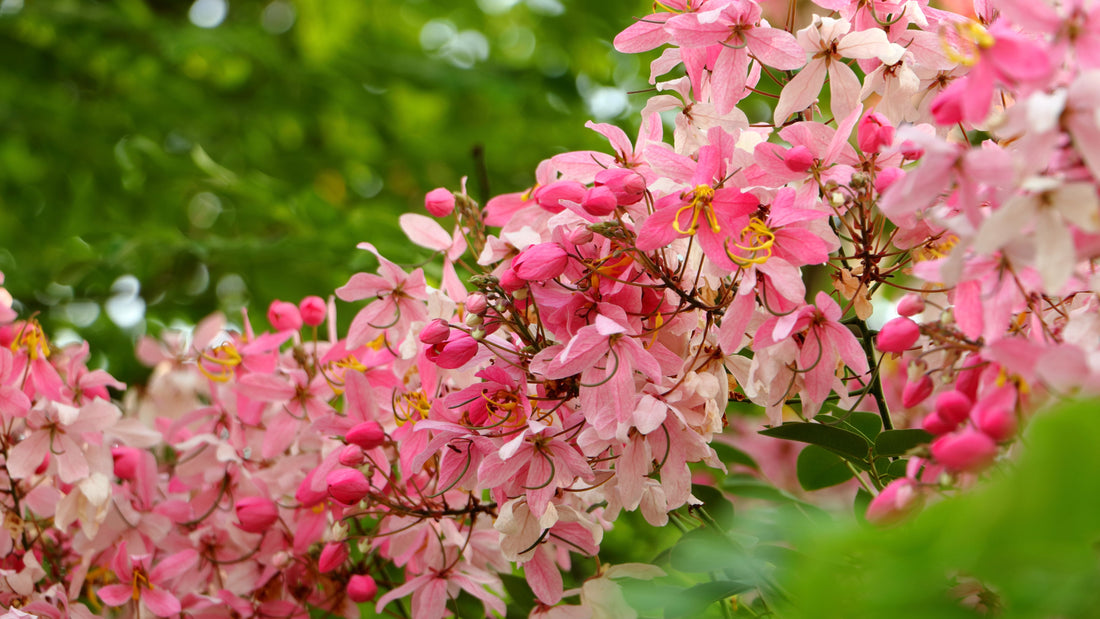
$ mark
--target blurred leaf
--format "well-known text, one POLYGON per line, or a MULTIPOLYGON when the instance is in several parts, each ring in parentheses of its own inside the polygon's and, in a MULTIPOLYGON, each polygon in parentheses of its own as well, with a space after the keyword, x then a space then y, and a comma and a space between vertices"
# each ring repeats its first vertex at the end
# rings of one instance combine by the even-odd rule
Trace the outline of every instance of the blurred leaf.
POLYGON ((736 464, 747 466, 754 469, 759 470, 759 466, 753 458, 745 452, 737 448, 727 444, 715 441, 710 446, 715 450, 720 460, 728 466, 736 464))
POLYGON ((697 484, 692 485, 692 494, 703 502, 702 506, 706 511, 719 525, 727 527, 732 525, 734 518, 734 505, 725 495, 716 488, 709 486, 697 484))
POLYGON ((881 431, 883 427, 881 418, 878 414, 861 411, 850 412, 829 407, 834 411, 827 415, 819 415, 815 417, 816 421, 849 430, 860 434, 872 442, 881 431))
POLYGON ((797 477, 804 490, 812 491, 840 484, 852 478, 854 474, 845 459, 826 449, 815 445, 809 445, 800 452, 797 461, 797 477))
POLYGON ((677 619, 683 617, 696 617, 700 615, 712 604, 725 600, 730 597, 752 590, 754 586, 734 581, 716 581, 699 584, 679 592, 668 601, 665 612, 665 617, 669 619, 677 619))
POLYGON ((674 569, 686 572, 709 572, 720 571, 730 566, 738 555, 744 554, 745 550, 720 532, 710 527, 699 527, 685 533, 671 550, 671 565, 674 569))

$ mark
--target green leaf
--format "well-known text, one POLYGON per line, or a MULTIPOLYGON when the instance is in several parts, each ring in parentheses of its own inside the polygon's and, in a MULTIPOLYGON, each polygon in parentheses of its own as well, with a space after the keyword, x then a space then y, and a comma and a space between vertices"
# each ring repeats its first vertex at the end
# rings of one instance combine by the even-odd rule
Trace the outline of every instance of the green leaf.
POLYGON ((862 523, 866 523, 865 514, 870 503, 873 498, 871 494, 862 488, 860 488, 856 494, 853 503, 853 511, 857 519, 862 523))
POLYGON ((698 617, 712 604, 753 589, 751 585, 734 581, 715 581, 696 585, 680 592, 669 600, 665 613, 666 619, 674 619, 682 617, 698 617))
POLYGON ((745 551, 723 534, 709 527, 700 527, 685 533, 672 549, 670 563, 674 569, 685 572, 708 572, 721 571, 734 564, 736 556, 743 555, 745 551))
POLYGON ((510 602, 509 606, 514 606, 517 612, 523 613, 519 616, 526 616, 535 605, 536 601, 535 596, 526 582, 525 578, 510 574, 500 574, 500 577, 508 596, 510 602))
POLYGON ((855 475, 845 460, 833 452, 816 445, 809 445, 800 452, 797 461, 797 478, 803 489, 810 491, 838 485, 851 479, 855 475))
POLYGON ((839 427, 854 431, 873 441, 883 428, 881 417, 876 413, 860 411, 849 411, 833 408, 828 415, 815 417, 816 421, 832 425, 831 420, 835 419, 839 427))
POLYGON ((932 440, 933 436, 923 429, 903 429, 885 431, 876 438, 874 448, 876 455, 885 456, 900 456, 905 454, 914 447, 927 443, 932 440))
POLYGON ((720 460, 728 466, 737 464, 747 466, 759 471, 759 466, 753 458, 745 452, 739 449, 724 443, 715 442, 710 445, 717 454, 720 460))
POLYGON ((860 433, 834 426, 809 422, 792 422, 764 430, 759 433, 767 436, 817 445, 821 446, 850 459, 867 462, 871 445, 870 441, 860 433))
POLYGON ((712 486, 693 484, 692 489, 692 494, 697 498, 703 501, 703 506, 708 514, 721 526, 731 526, 734 518, 734 507, 731 501, 719 490, 712 486))

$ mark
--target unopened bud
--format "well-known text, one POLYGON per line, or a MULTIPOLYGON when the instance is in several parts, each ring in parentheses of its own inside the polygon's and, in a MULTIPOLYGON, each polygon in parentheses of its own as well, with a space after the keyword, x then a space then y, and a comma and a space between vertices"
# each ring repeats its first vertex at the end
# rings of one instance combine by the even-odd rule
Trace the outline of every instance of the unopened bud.
POLYGON ((347 591, 347 596, 352 602, 361 603, 371 601, 377 593, 377 585, 372 577, 368 575, 354 575, 348 580, 347 591))
POLYGON ((322 573, 327 573, 332 571, 339 567, 348 558, 349 554, 346 544, 340 542, 327 544, 322 549, 318 562, 318 570, 322 573))
POLYGON ((323 323, 327 314, 327 307, 325 301, 321 298, 317 296, 308 296, 300 301, 299 308, 302 319, 305 324, 311 326, 317 326, 323 323))
POLYGON ((343 468, 330 472, 326 478, 329 494, 336 500, 345 505, 355 505, 370 493, 370 483, 362 472, 357 469, 343 468))
POLYGON ((300 329, 303 323, 303 319, 297 305, 287 302, 276 300, 270 304, 267 316, 270 324, 278 331, 296 330, 300 329))
POLYGON ((425 199, 425 208, 433 217, 445 217, 453 212, 455 205, 455 198, 453 193, 445 188, 436 188, 426 194, 425 199))
POLYGON ((920 327, 907 317, 898 317, 886 323, 876 337, 876 346, 880 351, 890 353, 900 353, 914 346, 920 336, 920 327))
POLYGON ((235 509, 239 523, 237 528, 250 533, 262 533, 271 527, 278 519, 278 509, 275 503, 269 499, 259 496, 249 496, 238 500, 236 504, 235 509))

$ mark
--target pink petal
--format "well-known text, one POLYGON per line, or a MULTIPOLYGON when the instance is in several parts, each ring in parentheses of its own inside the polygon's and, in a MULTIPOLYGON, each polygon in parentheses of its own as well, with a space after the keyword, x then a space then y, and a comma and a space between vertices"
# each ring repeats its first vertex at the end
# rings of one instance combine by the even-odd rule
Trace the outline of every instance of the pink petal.
POLYGON ((143 604, 154 614, 159 617, 171 617, 177 615, 181 612, 181 605, 179 600, 174 595, 163 589, 155 588, 142 591, 141 597, 143 604))
POLYGON ((108 606, 121 606, 131 601, 133 592, 132 585, 115 584, 102 587, 96 591, 97 596, 108 606))
POLYGON ((774 28, 753 28, 744 34, 750 52, 764 64, 782 70, 793 70, 803 67, 806 63, 806 52, 798 43, 796 38, 788 32, 774 28))
POLYGON ((451 245, 452 237, 439 224, 435 219, 414 213, 407 213, 399 216, 399 225, 411 241, 419 246, 438 251, 446 250, 451 245))
POLYGON ((562 599, 563 589, 563 584, 561 572, 550 557, 549 552, 545 548, 540 546, 536 550, 532 559, 523 565, 525 577, 532 591, 541 602, 548 605, 555 605, 562 599))
POLYGON ((817 98, 823 86, 827 71, 825 63, 822 59, 814 59, 795 75, 793 79, 785 85, 781 93, 774 115, 775 125, 782 125, 789 116, 810 106, 817 98))
POLYGON ((669 16, 654 14, 629 26, 615 37, 613 43, 616 50, 623 53, 637 53, 651 50, 669 41, 669 36, 665 31, 663 22, 669 16))

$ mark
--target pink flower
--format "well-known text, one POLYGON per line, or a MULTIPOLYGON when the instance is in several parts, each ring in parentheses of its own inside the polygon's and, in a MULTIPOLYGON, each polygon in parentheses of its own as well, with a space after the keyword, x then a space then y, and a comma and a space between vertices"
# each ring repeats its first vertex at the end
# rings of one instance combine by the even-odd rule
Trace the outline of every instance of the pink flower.
POLYGON ((164 558, 156 566, 151 568, 152 560, 150 555, 131 556, 127 551, 127 542, 122 540, 111 563, 113 572, 122 582, 118 584, 104 586, 97 590, 97 595, 108 606, 117 607, 132 602, 140 602, 148 611, 159 617, 171 617, 179 614, 182 610, 180 601, 170 590, 171 582, 191 569, 200 557, 195 549, 187 549, 164 558))
POLYGON ((568 253, 557 243, 541 243, 527 247, 517 256, 512 260, 512 268, 520 279, 530 281, 543 281, 556 278, 564 272, 569 259, 568 253))
POLYGON ((355 505, 371 492, 370 482, 360 470, 348 468, 340 468, 329 473, 326 479, 329 495, 345 505, 355 505))
POLYGON ((355 350, 384 333, 390 345, 395 347, 408 335, 410 325, 414 322, 423 322, 428 315, 424 303, 427 299, 426 281, 422 269, 416 269, 409 275, 395 264, 382 257, 370 243, 362 243, 357 246, 374 254, 379 260, 379 275, 360 273, 353 275, 348 283, 336 290, 337 297, 348 302, 371 298, 377 299, 358 312, 348 330, 347 347, 355 350))
POLYGON ((918 486, 910 478, 900 478, 892 481, 872 500, 865 514, 867 521, 877 525, 888 525, 899 521, 919 507, 921 502, 921 497, 918 486))

